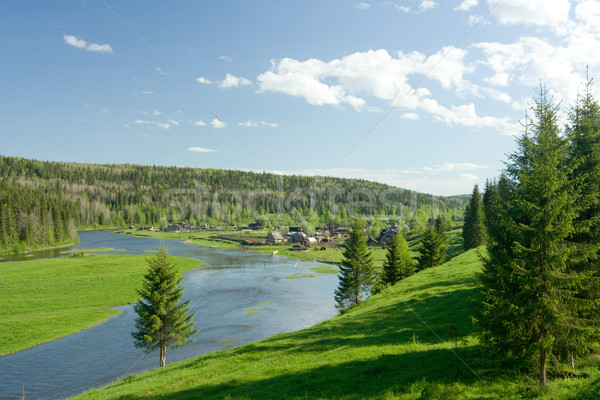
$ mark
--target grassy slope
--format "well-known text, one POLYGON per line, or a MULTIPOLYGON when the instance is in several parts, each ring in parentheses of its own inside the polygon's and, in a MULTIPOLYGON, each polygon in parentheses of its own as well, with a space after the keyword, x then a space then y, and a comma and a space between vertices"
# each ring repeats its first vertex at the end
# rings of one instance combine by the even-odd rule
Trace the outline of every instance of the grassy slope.
MULTIPOLYGON (((0 265, 0 318, 1 323, 0 336, 0 356, 11 353, 68 335, 95 325, 121 312, 110 308, 137 301, 136 289, 140 286, 143 274, 147 271, 146 256, 122 255, 88 255, 84 257, 64 257, 4 263, 0 265)), ((173 257, 175 263, 183 271, 198 267, 203 262, 189 258, 173 257)))
MULTIPOLYGON (((486 356, 479 345, 472 319, 480 298, 475 276, 481 267, 477 250, 471 250, 436 268, 424 271, 369 299, 360 306, 347 313, 302 331, 277 335, 268 339, 233 349, 212 353, 137 376, 131 376, 108 387, 80 395, 78 399, 283 399, 514 399, 539 397, 535 377, 508 375, 486 356), (457 359, 452 352, 455 344, 450 327, 458 328, 458 353, 468 366, 460 364, 460 378, 456 372, 457 359)), ((598 399, 600 375, 595 365, 591 364, 583 369, 591 375, 589 379, 551 381, 553 399, 598 399)))

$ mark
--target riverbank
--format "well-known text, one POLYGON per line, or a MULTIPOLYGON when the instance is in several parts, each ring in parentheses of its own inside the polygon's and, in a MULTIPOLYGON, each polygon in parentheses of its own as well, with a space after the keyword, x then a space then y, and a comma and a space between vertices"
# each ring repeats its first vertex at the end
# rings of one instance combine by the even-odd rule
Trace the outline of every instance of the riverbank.
MULTIPOLYGON (((147 256, 139 255, 105 255, 77 253, 73 256, 2 263, 0 270, 0 318, 2 325, 0 332, 0 356, 10 354, 39 344, 57 339, 94 326, 121 312, 111 307, 134 303, 138 300, 136 292, 148 267, 146 261, 147 256)), ((173 257, 173 260, 182 272, 201 266, 203 261, 184 257, 173 257)))
POLYGON ((589 378, 568 379, 558 378, 550 380, 550 393, 539 392, 535 376, 519 375, 504 370, 484 350, 479 341, 477 327, 472 321, 481 300, 477 277, 481 270, 480 249, 469 251, 438 267, 419 272, 380 294, 371 297, 345 314, 300 331, 276 335, 270 338, 233 349, 211 353, 138 375, 130 376, 106 387, 76 396, 78 400, 139 398, 152 399, 196 399, 211 400, 234 399, 399 399, 403 400, 424 399, 596 399, 599 388, 600 374, 597 368, 598 356, 577 362, 577 372, 589 374, 589 378))
MULTIPOLYGON (((223 236, 230 235, 234 237, 253 239, 261 238, 266 240, 268 232, 211 231, 193 232, 167 232, 141 231, 133 229, 122 229, 114 232, 116 234, 121 234, 139 237, 147 237, 159 239, 173 239, 200 246, 256 252, 267 254, 275 254, 289 258, 305 261, 313 261, 331 264, 339 265, 343 258, 343 247, 339 245, 321 250, 318 243, 314 245, 307 251, 294 251, 289 243, 258 245, 246 245, 239 241, 223 239, 223 236), (219 238, 215 237, 218 233, 219 238)), ((446 231, 446 240, 448 247, 448 259, 455 257, 462 252, 462 229, 446 231)), ((372 253, 376 265, 380 267, 385 259, 387 251, 379 246, 373 246, 369 248, 372 253)), ((409 247, 414 257, 418 256, 418 249, 420 245, 420 238, 409 241, 409 247)))
POLYGON ((76 239, 71 241, 65 242, 55 245, 51 246, 37 247, 36 246, 32 247, 24 247, 22 248, 18 246, 14 248, 8 249, 0 249, 0 257, 3 256, 19 254, 26 254, 39 251, 58 249, 64 248, 76 245, 80 242, 79 237, 76 237, 76 239))

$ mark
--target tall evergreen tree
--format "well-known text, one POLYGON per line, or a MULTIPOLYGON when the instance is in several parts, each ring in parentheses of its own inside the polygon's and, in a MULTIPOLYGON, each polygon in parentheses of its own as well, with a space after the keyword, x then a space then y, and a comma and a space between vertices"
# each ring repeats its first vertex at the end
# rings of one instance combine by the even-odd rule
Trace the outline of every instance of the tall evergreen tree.
POLYGON ((478 185, 475 185, 474 187, 472 196, 469 203, 466 208, 464 221, 464 225, 462 234, 463 238, 463 247, 465 251, 479 246, 486 243, 487 239, 487 233, 485 225, 485 218, 484 207, 481 194, 480 194, 478 185))
POLYGON ((573 277, 567 274, 568 260, 573 248, 565 241, 573 231, 574 208, 570 182, 567 174, 565 141, 560 135, 557 119, 557 108, 548 97, 546 89, 541 87, 533 108, 534 118, 527 121, 525 134, 518 140, 518 150, 511 156, 507 168, 507 174, 512 184, 503 183, 504 187, 499 189, 498 223, 493 230, 493 241, 489 247, 489 258, 484 265, 483 280, 484 308, 481 319, 484 339, 493 347, 512 358, 530 360, 535 357, 538 368, 540 386, 546 386, 547 359, 552 354, 570 324, 574 322, 572 306, 574 302, 572 287, 573 277))
POLYGON ((408 244, 402 234, 398 233, 391 239, 386 255, 386 259, 383 264, 382 277, 382 281, 384 285, 393 285, 405 278, 413 274, 414 270, 414 265, 409 248, 408 244))
POLYGON ((352 306, 360 303, 362 297, 370 291, 375 279, 373 267, 373 257, 366 244, 366 237, 363 230, 365 225, 359 220, 355 219, 351 225, 352 229, 348 238, 344 244, 343 259, 340 268, 339 283, 337 288, 334 293, 334 297, 337 303, 337 308, 342 312, 352 306))
POLYGON ((433 226, 430 226, 425 229, 421 239, 421 246, 419 250, 418 267, 419 270, 434 267, 443 263, 446 257, 446 252, 447 248, 445 244, 445 240, 442 234, 438 233, 433 226))
POLYGON ((138 316, 135 321, 136 327, 136 332, 132 333, 135 347, 141 348, 148 352, 160 350, 160 367, 166 365, 166 350, 177 348, 192 341, 191 337, 199 330, 194 330, 193 314, 190 314, 189 300, 180 304, 180 300, 183 295, 183 289, 181 285, 182 277, 169 257, 166 248, 159 247, 155 257, 148 260, 149 270, 144 277, 142 288, 138 293, 141 299, 135 304, 134 309, 138 316))
POLYGON ((583 96, 578 97, 576 105, 571 109, 567 126, 567 134, 569 141, 568 163, 572 166, 570 177, 574 185, 573 193, 577 215, 573 222, 573 232, 569 240, 575 244, 576 252, 572 253, 569 268, 570 273, 577 274, 577 283, 574 288, 579 304, 583 306, 577 313, 577 322, 570 325, 563 341, 564 351, 572 355, 589 351, 587 344, 598 340, 600 319, 600 240, 600 107, 594 95, 592 82, 588 79, 583 96))

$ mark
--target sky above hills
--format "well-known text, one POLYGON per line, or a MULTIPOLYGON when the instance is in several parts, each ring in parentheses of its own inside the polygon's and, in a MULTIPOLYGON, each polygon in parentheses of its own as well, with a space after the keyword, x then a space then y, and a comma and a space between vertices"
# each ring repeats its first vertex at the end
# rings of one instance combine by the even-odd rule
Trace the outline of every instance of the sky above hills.
POLYGON ((233 169, 368 179, 424 192, 446 195, 469 193, 475 184, 498 175, 508 154, 515 149, 515 136, 522 133, 521 123, 535 90, 543 81, 566 112, 584 83, 587 65, 592 79, 600 74, 600 0, 499 0, 293 1, 268 0, 196 1, 36 1, 0 2, 0 154, 45 160, 99 163, 130 163, 233 169))

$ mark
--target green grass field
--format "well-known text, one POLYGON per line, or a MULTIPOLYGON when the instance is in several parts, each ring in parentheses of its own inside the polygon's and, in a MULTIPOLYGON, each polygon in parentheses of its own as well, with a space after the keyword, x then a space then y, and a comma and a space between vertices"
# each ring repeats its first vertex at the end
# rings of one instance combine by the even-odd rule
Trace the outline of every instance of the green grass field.
MULTIPOLYGON (((146 256, 124 255, 85 255, 4 263, 0 265, 0 356, 15 352, 89 328, 121 312, 110 307, 133 303, 137 301, 136 289, 140 287, 143 276, 147 270, 146 256)), ((189 258, 173 257, 175 263, 182 272, 202 265, 201 261, 189 258)))
POLYGON ((503 370, 482 350, 472 318, 481 299, 476 277, 482 267, 477 250, 471 250, 454 258, 442 266, 423 271, 376 295, 345 314, 298 332, 280 334, 264 340, 236 348, 212 353, 119 381, 107 387, 80 395, 76 399, 201 399, 205 400, 320 399, 516 399, 529 398, 577 400, 598 399, 600 395, 600 376, 597 359, 578 362, 578 368, 591 376, 586 379, 556 379, 550 381, 550 394, 539 393, 535 375, 520 375, 503 370), (460 358, 458 375, 456 352, 460 358))

